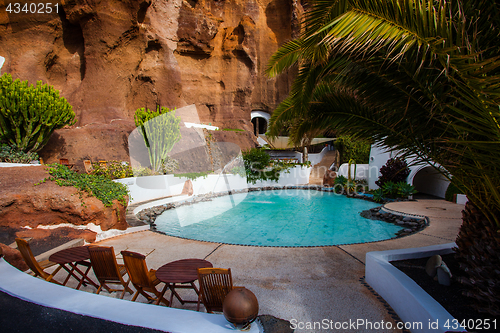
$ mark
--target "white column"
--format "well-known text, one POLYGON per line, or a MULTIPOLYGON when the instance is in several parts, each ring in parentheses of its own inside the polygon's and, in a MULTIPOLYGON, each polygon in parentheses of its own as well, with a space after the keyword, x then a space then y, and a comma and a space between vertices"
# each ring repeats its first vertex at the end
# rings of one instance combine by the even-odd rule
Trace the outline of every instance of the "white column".
POLYGON ((0 75, 1 73, 1 69, 5 61, 5 58, 1 56, 0 57, 0 75))

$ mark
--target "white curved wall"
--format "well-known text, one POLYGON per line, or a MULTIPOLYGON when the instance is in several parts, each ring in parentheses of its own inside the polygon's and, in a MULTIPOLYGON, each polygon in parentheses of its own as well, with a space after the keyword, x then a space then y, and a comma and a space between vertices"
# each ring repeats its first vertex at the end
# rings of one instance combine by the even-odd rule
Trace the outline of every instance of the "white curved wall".
MULTIPOLYGON (((288 173, 282 172, 278 182, 270 181, 265 182, 259 181, 255 184, 247 184, 246 177, 231 174, 223 175, 209 175, 206 177, 200 177, 192 181, 194 195, 205 194, 211 192, 224 192, 230 190, 238 190, 245 189, 249 187, 275 186, 286 186, 303 185, 308 184, 311 167, 296 166, 288 171, 288 173)), ((129 204, 142 202, 174 195, 180 195, 187 178, 178 178, 171 175, 159 175, 157 176, 139 177, 119 179, 114 181, 127 185, 131 196, 129 204)))
MULTIPOLYGON (((414 185, 418 192, 433 195, 444 199, 446 190, 449 184, 449 181, 433 167, 427 163, 419 163, 413 164, 416 159, 411 157, 406 160, 409 165, 410 173, 407 179, 407 183, 414 185)), ((379 169, 386 164, 387 160, 397 155, 397 152, 386 152, 384 149, 372 144, 370 155, 368 175, 370 189, 377 189, 378 187, 375 183, 378 179, 380 175, 379 169)))
POLYGON ((266 119, 267 122, 269 123, 271 117, 269 113, 264 111, 252 111, 251 114, 251 119, 255 118, 256 117, 260 117, 266 119))
POLYGON ((418 192, 433 195, 444 199, 447 188, 449 184, 449 180, 440 173, 433 167, 428 165, 420 165, 414 167, 408 177, 408 183, 412 184, 418 192))

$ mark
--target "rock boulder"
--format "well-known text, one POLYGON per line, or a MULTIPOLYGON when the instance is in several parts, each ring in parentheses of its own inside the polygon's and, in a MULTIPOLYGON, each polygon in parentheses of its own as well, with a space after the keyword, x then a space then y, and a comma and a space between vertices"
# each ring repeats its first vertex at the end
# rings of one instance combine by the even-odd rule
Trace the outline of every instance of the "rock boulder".
POLYGON ((118 229, 123 230, 127 228, 127 223, 125 219, 125 213, 126 207, 116 201, 112 207, 105 207, 101 201, 94 197, 90 197, 86 195, 80 196, 77 189, 73 187, 62 187, 51 181, 47 181, 39 185, 34 185, 49 176, 44 167, 40 166, 26 167, 0 168, 0 186, 2 190, 0 194, 0 226, 15 228, 36 228, 40 226, 54 226, 67 223, 77 226, 83 226, 92 223, 99 227, 104 231, 111 229, 118 229))

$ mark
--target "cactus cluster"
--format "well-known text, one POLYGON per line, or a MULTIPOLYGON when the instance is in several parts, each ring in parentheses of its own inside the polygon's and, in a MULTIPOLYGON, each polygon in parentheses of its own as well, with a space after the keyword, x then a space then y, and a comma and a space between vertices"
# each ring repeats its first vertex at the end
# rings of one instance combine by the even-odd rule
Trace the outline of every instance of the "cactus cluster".
POLYGON ((140 132, 143 137, 148 150, 151 167, 154 171, 159 172, 162 167, 168 160, 168 154, 176 143, 181 139, 180 126, 181 117, 175 117, 175 109, 171 110, 165 107, 157 106, 156 112, 148 109, 142 108, 137 109, 134 116, 135 124, 140 130, 140 132))
POLYGON ((59 92, 51 86, 38 81, 36 86, 30 85, 27 81, 13 80, 10 74, 6 73, 0 77, 0 140, 24 152, 37 152, 45 146, 54 130, 59 129, 67 125, 72 125, 76 122, 74 113, 71 106, 65 98, 59 96, 59 92))

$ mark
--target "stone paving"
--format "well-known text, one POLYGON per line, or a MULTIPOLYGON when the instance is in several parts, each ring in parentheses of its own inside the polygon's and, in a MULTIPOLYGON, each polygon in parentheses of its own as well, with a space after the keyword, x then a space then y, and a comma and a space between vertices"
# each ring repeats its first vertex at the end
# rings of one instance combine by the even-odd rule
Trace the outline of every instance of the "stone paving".
MULTIPOLYGON (((126 249, 146 254, 151 252, 147 257, 148 268, 157 268, 170 261, 187 258, 197 258, 209 260, 216 267, 231 268, 233 277, 234 285, 247 287, 258 297, 260 309, 258 314, 267 314, 290 321, 296 328, 295 332, 374 332, 360 327, 343 330, 317 328, 307 329, 308 323, 327 326, 361 320, 369 321, 373 323, 390 322, 395 326, 395 322, 382 302, 364 286, 360 280, 364 275, 365 253, 372 251, 380 251, 393 249, 419 247, 454 242, 461 222, 461 212, 463 206, 441 200, 421 200, 417 201, 388 203, 386 207, 394 211, 428 216, 431 224, 421 232, 401 238, 373 243, 311 248, 279 248, 240 246, 185 240, 148 231, 139 232, 112 238, 99 242, 100 245, 114 246, 116 252, 126 249)), ((174 298, 173 307, 194 310, 196 305, 188 304, 182 305, 174 298)), ((180 290, 183 297, 195 299, 195 293, 190 290, 180 290)), ((400 331, 384 329, 375 332, 401 332, 400 331)), ((88 287, 88 292, 95 292, 94 288, 88 287)), ((146 301, 141 295, 138 300, 142 302, 146 301)))

